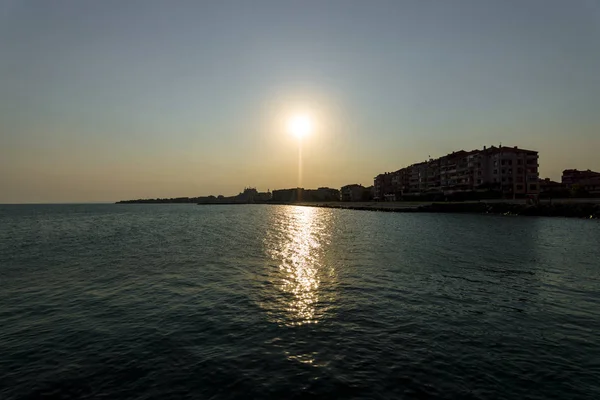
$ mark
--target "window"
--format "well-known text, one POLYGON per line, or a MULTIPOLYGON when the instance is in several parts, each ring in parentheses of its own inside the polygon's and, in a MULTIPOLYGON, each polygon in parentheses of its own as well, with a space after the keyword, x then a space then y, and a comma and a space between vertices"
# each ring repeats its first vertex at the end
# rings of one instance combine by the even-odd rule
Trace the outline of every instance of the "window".
POLYGON ((505 165, 505 160, 502 160, 501 163, 501 165, 505 165))
POLYGON ((502 179, 502 182, 506 182, 506 178, 504 176, 502 179))
POLYGON ((517 162, 518 165, 522 165, 523 164, 523 160, 522 159, 518 159, 517 162))
POLYGON ((533 191, 537 190, 537 185, 535 184, 530 184, 529 186, 529 190, 533 191))
POLYGON ((512 165, 512 160, 508 160, 508 165, 512 165))
POLYGON ((519 176, 518 178, 517 176, 517 182, 523 182, 524 180, 523 176, 519 176))
POLYGON ((505 174, 505 169, 502 169, 501 172, 503 174, 505 174))
POLYGON ((522 174, 523 172, 523 168, 518 168, 517 171, 517 173, 522 174))
POLYGON ((498 166, 498 162, 496 161, 494 161, 494 165, 495 167, 498 166))
POLYGON ((496 169, 494 169, 493 172, 493 174, 498 174, 498 170, 496 169))
POLYGON ((516 189, 519 190, 523 190, 523 185, 516 185, 516 189))

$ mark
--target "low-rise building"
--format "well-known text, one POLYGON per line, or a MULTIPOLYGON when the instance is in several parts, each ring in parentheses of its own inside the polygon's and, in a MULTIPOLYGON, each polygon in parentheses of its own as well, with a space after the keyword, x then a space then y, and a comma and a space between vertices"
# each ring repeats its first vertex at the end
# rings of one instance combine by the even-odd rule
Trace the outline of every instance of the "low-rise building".
POLYGON ((318 201, 340 201, 341 193, 340 195, 340 190, 326 187, 321 187, 316 190, 315 197, 316 197, 318 201))
POLYGON ((363 201, 365 198, 365 193, 370 190, 359 184, 351 184, 342 187, 340 193, 341 191, 341 200, 345 202, 350 202, 363 201))
POLYGON ((293 188, 289 189, 283 189, 273 190, 272 195, 272 202, 284 203, 300 201, 303 200, 304 188, 293 188))
POLYGON ((582 171, 575 169, 567 169, 563 171, 561 180, 563 184, 565 184, 568 188, 575 184, 579 184, 583 181, 587 181, 591 179, 600 178, 600 173, 589 170, 582 171))
POLYGON ((303 202, 324 201, 340 201, 340 190, 324 187, 316 189, 293 188, 289 189, 280 189, 272 191, 272 201, 279 203, 287 203, 303 201, 303 202))
POLYGON ((540 196, 547 197, 569 197, 569 190, 566 185, 559 182, 553 181, 549 178, 539 179, 539 184, 540 196))
POLYGON ((259 203, 263 203, 270 202, 272 199, 272 193, 269 191, 265 192, 260 192, 256 193, 254 200, 254 202, 259 203))
POLYGON ((580 181, 579 183, 583 188, 584 191, 588 194, 596 197, 600 195, 600 176, 598 177, 594 177, 584 180, 580 181))

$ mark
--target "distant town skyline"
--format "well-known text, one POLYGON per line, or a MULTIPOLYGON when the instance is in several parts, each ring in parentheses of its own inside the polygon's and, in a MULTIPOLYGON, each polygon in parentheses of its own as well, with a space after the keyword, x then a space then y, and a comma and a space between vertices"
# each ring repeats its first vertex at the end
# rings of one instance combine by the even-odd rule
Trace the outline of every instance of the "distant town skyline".
POLYGON ((558 180, 563 169, 600 170, 600 77, 600 2, 591 0, 421 1, 308 0, 300 2, 270 0, 213 2, 171 1, 51 1, 2 1, 0 13, 0 203, 83 202, 109 202, 124 199, 237 194, 242 187, 253 186, 261 189, 339 187, 355 183, 372 186, 374 176, 462 149, 468 151, 494 145, 517 146, 539 152, 540 177, 558 180), (302 181, 298 181, 298 140, 286 131, 286 121, 297 113, 308 113, 314 120, 314 132, 302 141, 302 181))

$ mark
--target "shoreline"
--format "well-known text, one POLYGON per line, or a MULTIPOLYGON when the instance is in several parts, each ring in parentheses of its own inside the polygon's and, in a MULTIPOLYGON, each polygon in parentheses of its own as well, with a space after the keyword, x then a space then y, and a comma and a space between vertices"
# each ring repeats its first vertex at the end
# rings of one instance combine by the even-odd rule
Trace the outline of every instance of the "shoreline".
MULTIPOLYGON (((514 216, 534 216, 557 217, 588 219, 600 219, 600 198, 582 199, 567 199, 543 200, 537 205, 527 205, 524 200, 498 200, 451 202, 343 202, 339 201, 331 202, 259 202, 254 203, 240 202, 230 202, 196 203, 196 205, 210 206, 219 205, 284 205, 364 211, 407 213, 449 213, 484 214, 514 216)), ((156 203, 147 203, 143 201, 116 202, 116 204, 158 204, 156 203)), ((161 204, 178 204, 176 203, 157 203, 161 204)))
POLYGON ((360 211, 392 212, 399 213, 458 213, 527 216, 566 217, 570 218, 593 219, 600 219, 600 204, 591 202, 565 202, 543 203, 536 205, 529 205, 522 203, 498 202, 424 203, 402 203, 398 202, 382 203, 373 202, 352 204, 342 203, 312 203, 304 202, 289 204, 293 205, 324 208, 344 209, 360 211))

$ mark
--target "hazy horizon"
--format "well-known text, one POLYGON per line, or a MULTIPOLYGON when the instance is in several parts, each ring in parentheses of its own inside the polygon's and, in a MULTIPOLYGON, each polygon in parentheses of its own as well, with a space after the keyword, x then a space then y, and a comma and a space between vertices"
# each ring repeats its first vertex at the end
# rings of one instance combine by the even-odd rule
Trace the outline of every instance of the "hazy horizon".
POLYGON ((238 194, 246 185, 262 190, 295 187, 340 187, 354 182, 370 186, 375 175, 458 150, 471 150, 493 145, 515 146, 540 151, 540 176, 559 180, 563 168, 600 170, 600 51, 600 2, 592 0, 422 1, 277 1, 273 0, 204 2, 188 1, 14 1, 0 2, 0 203, 55 203, 110 202, 125 199, 238 194), (302 181, 298 177, 298 141, 286 131, 285 121, 296 113, 310 113, 316 130, 302 142, 302 181))

